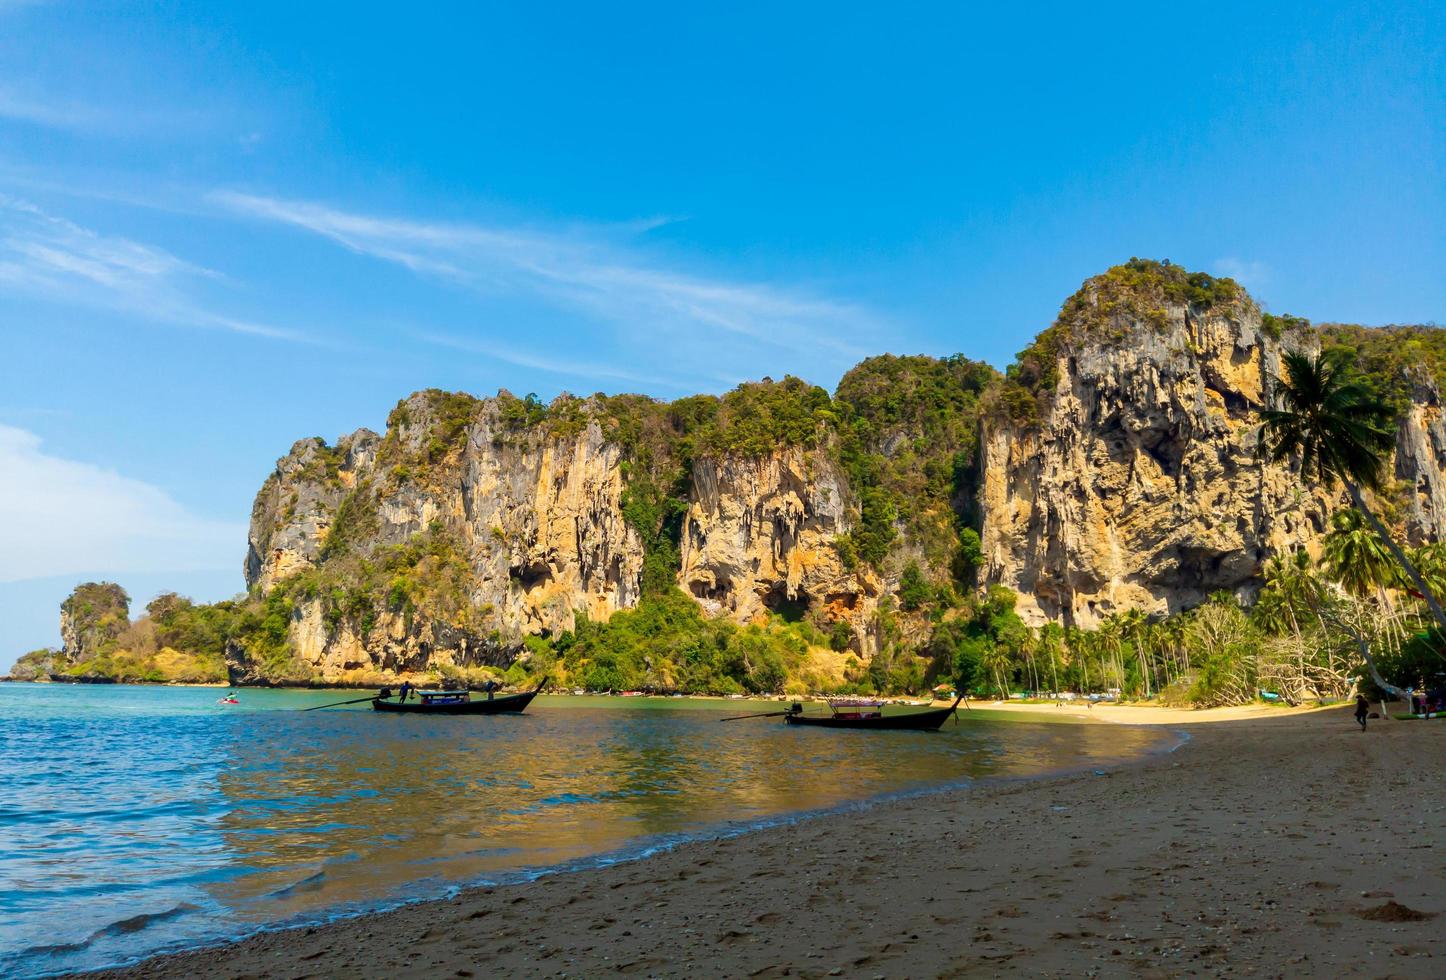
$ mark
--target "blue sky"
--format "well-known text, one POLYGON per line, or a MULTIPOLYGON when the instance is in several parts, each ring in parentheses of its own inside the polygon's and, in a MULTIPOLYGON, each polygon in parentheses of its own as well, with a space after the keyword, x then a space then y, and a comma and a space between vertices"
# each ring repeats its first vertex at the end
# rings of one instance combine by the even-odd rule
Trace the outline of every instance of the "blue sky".
POLYGON ((103 574, 131 585, 139 605, 167 584, 209 600, 238 590, 251 497, 294 439, 380 426, 397 399, 420 387, 527 393, 639 390, 665 398, 793 372, 827 386, 869 352, 961 352, 1005 366, 1085 277, 1136 254, 1239 277, 1270 310, 1371 324, 1446 320, 1446 6, 1422 4, 1177 4, 1024 6, 779 4, 465 5, 419 9, 349 4, 158 5, 0 1, 0 505, 0 659, 55 639, 55 604, 76 579, 103 574))

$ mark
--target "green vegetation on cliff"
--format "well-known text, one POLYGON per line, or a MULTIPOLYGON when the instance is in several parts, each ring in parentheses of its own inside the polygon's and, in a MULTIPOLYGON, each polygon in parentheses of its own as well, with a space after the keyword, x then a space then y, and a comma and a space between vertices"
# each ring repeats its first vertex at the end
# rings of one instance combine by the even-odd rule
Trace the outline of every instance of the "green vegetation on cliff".
POLYGON ((476 608, 470 600, 471 570, 458 543, 439 522, 401 544, 346 552, 278 583, 266 598, 281 595, 293 600, 320 600, 326 626, 334 631, 345 624, 365 639, 385 611, 399 615, 407 621, 418 614, 470 632, 481 630, 491 617, 491 610, 476 608))
POLYGON ((72 659, 87 659, 108 653, 116 647, 120 636, 129 624, 129 596, 119 585, 109 582, 90 582, 79 584, 61 605, 61 630, 66 652, 72 659))
POLYGON ((948 358, 882 356, 863 361, 842 377, 833 405, 838 427, 837 456, 860 502, 860 522, 850 537, 853 551, 863 560, 880 566, 893 544, 899 523, 943 581, 953 575, 963 586, 972 586, 972 563, 959 561, 963 537, 973 532, 979 424, 984 395, 999 377, 989 365, 956 355, 948 358))
POLYGON ((1401 326, 1371 327, 1343 324, 1320 324, 1318 328, 1323 345, 1344 347, 1353 352, 1356 365, 1389 401, 1397 414, 1403 412, 1418 381, 1429 380, 1439 389, 1446 386, 1446 329, 1428 326, 1401 326))

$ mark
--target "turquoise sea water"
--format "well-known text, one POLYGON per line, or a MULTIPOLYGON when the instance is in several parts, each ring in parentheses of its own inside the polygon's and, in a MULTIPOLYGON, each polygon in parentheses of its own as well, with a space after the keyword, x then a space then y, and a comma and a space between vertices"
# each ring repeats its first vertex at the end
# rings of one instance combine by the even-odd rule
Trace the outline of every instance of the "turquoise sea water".
POLYGON ((732 832, 877 797, 995 777, 1028 776, 1056 769, 1110 764, 1162 745, 1161 735, 1131 728, 983 721, 961 711, 962 722, 935 733, 855 733, 786 727, 776 718, 719 724, 719 718, 769 706, 696 700, 540 697, 524 716, 429 718, 375 714, 367 705, 305 713, 294 710, 366 693, 241 690, 239 706, 221 706, 219 689, 0 684, 0 975, 22 977, 119 963, 158 951, 233 937, 269 925, 312 920, 446 893, 461 884, 516 881, 552 869, 635 857, 689 838, 732 832))

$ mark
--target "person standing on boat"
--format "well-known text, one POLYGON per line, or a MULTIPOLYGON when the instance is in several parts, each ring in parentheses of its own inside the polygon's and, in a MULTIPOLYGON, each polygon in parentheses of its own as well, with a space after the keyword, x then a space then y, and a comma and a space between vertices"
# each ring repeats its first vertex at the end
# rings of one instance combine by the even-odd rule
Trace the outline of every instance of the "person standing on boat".
POLYGON ((492 701, 494 698, 494 693, 500 685, 495 681, 489 678, 484 685, 484 689, 487 695, 487 700, 492 701))
POLYGON ((404 680, 401 685, 399 691, 399 701, 404 704, 412 690, 412 686, 409 680, 404 680))

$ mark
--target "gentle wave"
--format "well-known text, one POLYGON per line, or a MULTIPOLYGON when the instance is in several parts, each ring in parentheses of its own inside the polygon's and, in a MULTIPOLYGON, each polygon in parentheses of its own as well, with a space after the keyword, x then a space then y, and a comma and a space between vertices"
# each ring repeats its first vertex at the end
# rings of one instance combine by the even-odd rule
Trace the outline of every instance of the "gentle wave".
POLYGON ((152 926, 196 910, 198 906, 183 903, 164 911, 155 913, 143 913, 113 922, 91 934, 88 938, 75 943, 37 946, 30 947, 23 952, 28 955, 53 954, 83 950, 100 940, 113 937, 132 935, 152 926))

